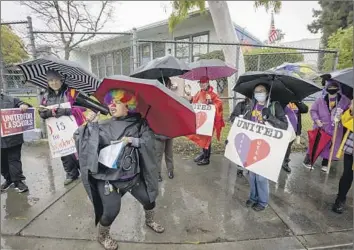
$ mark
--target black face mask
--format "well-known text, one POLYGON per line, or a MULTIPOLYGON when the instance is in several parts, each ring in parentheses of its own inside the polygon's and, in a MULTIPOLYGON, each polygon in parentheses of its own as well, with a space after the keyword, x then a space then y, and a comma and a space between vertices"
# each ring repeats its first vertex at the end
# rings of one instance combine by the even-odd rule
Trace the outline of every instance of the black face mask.
POLYGON ((327 91, 330 95, 334 95, 334 94, 338 93, 338 89, 327 89, 327 91))

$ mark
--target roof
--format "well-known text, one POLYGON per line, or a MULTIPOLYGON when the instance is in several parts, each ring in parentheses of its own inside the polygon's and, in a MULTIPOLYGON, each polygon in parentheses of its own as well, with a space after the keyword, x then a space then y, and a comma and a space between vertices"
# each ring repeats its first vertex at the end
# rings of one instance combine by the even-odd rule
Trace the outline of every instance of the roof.
MULTIPOLYGON (((136 28, 137 32, 141 32, 142 31, 159 27, 166 25, 168 25, 168 19, 167 19, 160 21, 156 22, 136 28)), ((262 44, 262 42, 252 34, 245 29, 233 22, 234 27, 235 27, 237 32, 255 41, 259 44, 262 44)), ((118 38, 119 37, 126 36, 124 35, 115 35, 111 37, 90 43, 84 45, 80 47, 83 48, 106 41, 118 38)), ((197 16, 204 15, 198 11, 195 12, 191 12, 188 17, 188 18, 192 18, 197 16)), ((133 28, 132 30, 125 31, 122 33, 128 33, 132 32, 133 28)), ((207 9, 206 11, 208 15, 210 15, 210 11, 207 9)), ((240 34, 237 34, 240 40, 243 39, 238 35, 240 34)))

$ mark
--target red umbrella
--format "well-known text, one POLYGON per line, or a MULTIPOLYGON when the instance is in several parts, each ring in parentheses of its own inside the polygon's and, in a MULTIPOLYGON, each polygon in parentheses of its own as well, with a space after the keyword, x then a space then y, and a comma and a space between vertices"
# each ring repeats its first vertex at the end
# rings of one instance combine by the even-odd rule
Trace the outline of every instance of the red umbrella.
POLYGON ((154 133, 172 138, 194 134, 196 133, 196 115, 191 104, 183 98, 178 96, 159 82, 154 80, 139 79, 120 75, 118 76, 112 76, 104 79, 95 93, 94 95, 102 104, 105 94, 112 89, 121 89, 135 93, 137 96, 138 102, 137 111, 145 116, 150 126, 154 133))
POLYGON ((312 167, 321 153, 331 140, 332 137, 328 134, 322 129, 318 128, 316 128, 316 129, 308 131, 309 147, 309 153, 311 165, 312 167))

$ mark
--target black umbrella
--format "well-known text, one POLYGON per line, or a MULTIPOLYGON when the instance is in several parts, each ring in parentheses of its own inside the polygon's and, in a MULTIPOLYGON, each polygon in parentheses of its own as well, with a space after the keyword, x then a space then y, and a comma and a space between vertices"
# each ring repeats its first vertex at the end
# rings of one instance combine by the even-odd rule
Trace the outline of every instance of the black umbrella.
POLYGON ((43 88, 47 88, 47 81, 46 74, 47 70, 55 70, 63 77, 63 81, 70 87, 81 91, 86 93, 90 93, 95 92, 99 85, 100 81, 97 77, 88 71, 81 67, 81 65, 71 61, 59 59, 53 56, 47 56, 49 57, 41 58, 25 62, 17 65, 23 73, 26 81, 35 85, 43 88))
POLYGON ((353 77, 353 68, 347 68, 347 69, 332 71, 334 72, 326 73, 321 75, 322 81, 322 85, 325 86, 325 81, 332 79, 342 84, 342 93, 346 95, 348 98, 352 99, 353 97, 353 90, 354 86, 353 77))
POLYGON ((245 73, 239 77, 233 90, 246 96, 253 99, 253 91, 256 85, 261 83, 266 84, 270 87, 271 91, 270 98, 273 101, 278 101, 284 103, 295 101, 301 101, 306 97, 321 90, 322 89, 313 83, 313 82, 290 75, 285 72, 266 71, 262 72, 253 71, 245 73))
POLYGON ((136 69, 136 71, 130 76, 132 77, 146 79, 157 79, 163 77, 171 77, 181 75, 189 71, 190 70, 188 66, 185 62, 178 59, 170 55, 168 55, 163 57, 157 58, 143 65, 136 69))

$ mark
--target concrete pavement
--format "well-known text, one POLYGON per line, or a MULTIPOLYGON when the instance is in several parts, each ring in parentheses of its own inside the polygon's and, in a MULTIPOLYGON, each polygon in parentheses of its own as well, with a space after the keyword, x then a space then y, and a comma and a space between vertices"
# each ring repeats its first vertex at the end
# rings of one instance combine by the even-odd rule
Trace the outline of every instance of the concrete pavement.
MULTIPOLYGON (((165 175, 160 187, 160 195, 157 202, 158 221, 166 227, 166 232, 162 235, 154 233, 144 225, 144 218, 142 206, 128 194, 124 197, 121 212, 112 227, 112 235, 121 242, 120 249, 173 249, 188 249, 192 250, 207 249, 337 249, 353 249, 353 198, 348 198, 346 210, 341 216, 330 211, 331 205, 335 197, 342 168, 340 164, 332 169, 328 177, 317 168, 311 172, 300 165, 303 155, 293 154, 291 164, 293 171, 290 175, 282 172, 277 184, 271 183, 271 199, 269 208, 259 213, 245 207, 248 191, 248 179, 237 177, 235 167, 220 155, 213 155, 211 165, 204 167, 195 166, 192 161, 176 156, 176 177, 172 181, 165 175)), ((18 194, 11 190, 1 195, 1 230, 2 234, 1 249, 14 249, 18 250, 31 249, 60 249, 78 250, 83 249, 101 249, 94 240, 97 231, 94 227, 92 206, 80 182, 64 188, 63 183, 65 176, 60 161, 50 159, 47 144, 35 144, 23 148, 23 158, 24 170, 30 190, 29 194, 18 194)))

